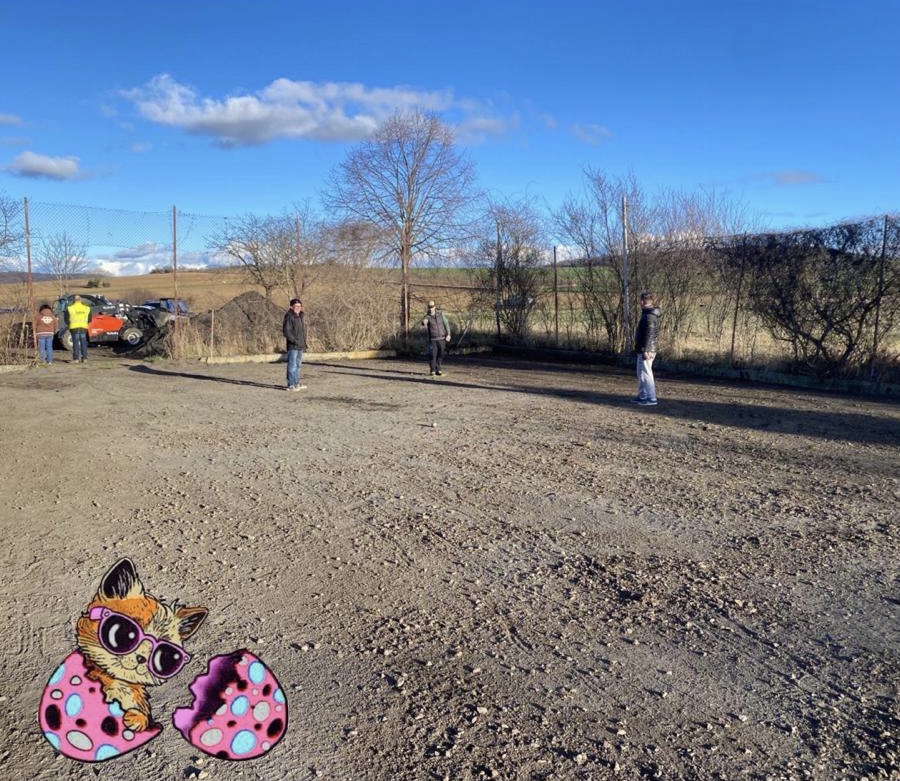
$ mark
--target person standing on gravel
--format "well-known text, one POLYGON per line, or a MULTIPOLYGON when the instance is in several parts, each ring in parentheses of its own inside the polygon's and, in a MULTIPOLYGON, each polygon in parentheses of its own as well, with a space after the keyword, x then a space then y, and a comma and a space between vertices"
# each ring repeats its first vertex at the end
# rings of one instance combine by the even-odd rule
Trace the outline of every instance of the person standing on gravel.
POLYGON ((297 391, 305 389, 307 385, 301 385, 300 380, 303 352, 307 347, 307 332, 302 301, 296 297, 290 300, 290 308, 285 314, 283 322, 283 334, 286 339, 287 382, 286 391, 297 391))
POLYGON ((40 360, 46 364, 51 364, 53 360, 53 340, 58 327, 58 321, 49 304, 45 303, 39 309, 38 313, 34 316, 34 327, 37 340, 40 360))
POLYGON ((447 345, 451 339, 451 333, 449 323, 443 311, 436 308, 434 300, 428 302, 426 316, 421 322, 422 327, 427 330, 429 345, 430 376, 442 376, 441 364, 447 345))
POLYGON ((658 404, 652 366, 657 350, 658 325, 661 311, 654 303, 654 295, 650 292, 643 292, 640 296, 642 311, 635 335, 636 370, 638 381, 638 392, 634 402, 643 406, 654 406, 658 404))
POLYGON ((72 302, 66 309, 66 322, 72 338, 73 362, 85 363, 87 359, 88 337, 88 328, 92 315, 91 308, 82 302, 80 295, 75 294, 72 302))

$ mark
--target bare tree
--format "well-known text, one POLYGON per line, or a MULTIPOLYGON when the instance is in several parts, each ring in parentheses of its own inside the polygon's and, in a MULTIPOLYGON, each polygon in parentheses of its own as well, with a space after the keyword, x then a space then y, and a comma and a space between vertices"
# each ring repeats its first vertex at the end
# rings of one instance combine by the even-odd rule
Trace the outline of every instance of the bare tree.
POLYGON ((282 268, 283 278, 279 286, 288 292, 291 297, 301 297, 308 286, 314 281, 317 268, 330 259, 330 227, 321 218, 314 214, 308 203, 295 207, 295 213, 285 220, 285 225, 289 222, 292 235, 282 268))
POLYGON ((689 336, 696 322, 696 316, 701 306, 717 311, 717 316, 724 319, 730 296, 718 294, 723 268, 718 256, 710 250, 710 239, 726 235, 735 235, 748 229, 749 221, 742 203, 724 197, 714 191, 687 192, 678 190, 665 190, 655 200, 653 231, 655 240, 653 251, 646 255, 643 273, 645 286, 662 294, 665 300, 665 316, 662 326, 673 345, 689 336))
POLYGON ((323 235, 325 242, 325 260, 331 264, 346 265, 362 268, 378 264, 384 257, 382 250, 386 243, 382 230, 374 224, 357 220, 341 220, 323 228, 323 235))
POLYGON ((71 235, 66 232, 60 232, 45 237, 41 240, 39 252, 39 259, 36 265, 37 270, 51 274, 57 281, 60 294, 66 292, 72 279, 84 273, 88 266, 86 245, 75 241, 71 235))
MULTIPOLYGON (((590 169, 585 171, 586 185, 583 197, 568 199, 556 216, 556 227, 564 242, 577 247, 585 259, 575 268, 589 335, 605 334, 608 345, 615 351, 626 350, 638 316, 637 296, 641 290, 655 290, 666 312, 662 322, 674 348, 679 340, 689 335, 700 304, 707 304, 712 293, 711 286, 721 279, 724 267, 716 254, 709 251, 709 237, 734 234, 747 229, 748 219, 741 204, 709 191, 694 193, 665 191, 652 198, 646 196, 632 176, 612 180, 598 171, 590 169), (623 243, 623 199, 628 199, 627 276, 623 243), (624 293, 629 292, 629 320, 625 323, 624 293)), ((728 304, 721 295, 717 312, 725 318, 728 304)))
MULTIPOLYGON (((598 335, 603 332, 610 350, 622 351, 635 322, 624 323, 623 291, 626 287, 626 267, 623 249, 623 197, 628 198, 628 287, 632 292, 644 286, 642 263, 653 241, 651 229, 654 217, 653 210, 633 176, 613 180, 596 169, 586 168, 585 173, 585 188, 581 197, 569 197, 555 216, 556 227, 562 241, 577 248, 582 256, 582 262, 574 268, 578 280, 589 334, 598 335)), ((632 315, 638 307, 631 307, 632 315)))
POLYGON ((790 345, 795 365, 825 374, 852 376, 878 359, 878 328, 887 334, 900 315, 900 269, 895 260, 900 254, 900 229, 895 221, 886 217, 855 223, 845 223, 822 229, 738 237, 723 242, 721 252, 745 268, 745 281, 749 303, 774 337, 790 345))
POLYGON ((503 325, 511 335, 520 338, 527 336, 529 319, 544 289, 546 233, 543 219, 531 202, 521 201, 512 203, 492 203, 489 208, 486 232, 480 243, 478 255, 483 264, 486 286, 492 290, 498 323, 503 325))
POLYGON ((234 221, 229 221, 224 228, 207 239, 209 248, 238 262, 251 282, 263 288, 266 298, 271 299, 273 291, 296 279, 296 261, 298 254, 296 220, 289 216, 276 217, 248 214, 234 221))
POLYGON ((22 244, 24 237, 24 227, 22 223, 23 208, 21 203, 0 192, 0 270, 11 270, 18 266, 18 259, 22 251, 22 244))
POLYGON ((401 314, 404 336, 409 332, 409 269, 411 264, 421 257, 440 253, 457 242, 466 231, 463 222, 464 213, 473 199, 474 165, 455 149, 453 132, 433 115, 416 110, 394 115, 379 128, 371 139, 358 145, 332 173, 325 199, 325 205, 350 219, 372 224, 379 230, 387 243, 386 250, 400 261, 402 277, 401 314))

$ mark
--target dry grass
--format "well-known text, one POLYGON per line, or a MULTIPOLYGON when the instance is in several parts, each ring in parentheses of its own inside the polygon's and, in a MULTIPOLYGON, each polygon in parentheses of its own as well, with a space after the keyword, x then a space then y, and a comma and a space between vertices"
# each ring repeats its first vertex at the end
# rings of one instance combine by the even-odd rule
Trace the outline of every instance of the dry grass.
MULTIPOLYGON (((153 274, 125 277, 103 277, 103 288, 88 288, 88 277, 80 278, 70 285, 66 292, 93 293, 103 294, 112 300, 119 300, 134 304, 141 304, 144 300, 175 296, 177 287, 177 297, 184 298, 193 311, 206 311, 217 308, 248 289, 258 289, 247 283, 239 270, 233 269, 179 272, 175 280, 171 274, 153 274)), ((34 282, 34 299, 37 304, 55 299, 61 293, 57 281, 34 282)), ((9 289, 19 285, 0 285, 0 307, 12 306, 7 299, 18 297, 9 289)))
MULTIPOLYGON (((370 349, 395 344, 398 338, 400 277, 397 269, 363 269, 343 267, 321 267, 306 270, 303 296, 310 330, 310 348, 319 351, 370 349)), ((70 292, 99 292, 111 299, 138 304, 145 300, 176 295, 186 300, 193 313, 215 312, 240 295, 252 290, 262 293, 262 289, 249 283, 240 269, 180 271, 176 279, 170 274, 103 278, 104 288, 88 288, 87 277, 70 286, 70 292)), ((478 290, 477 275, 465 270, 413 269, 410 278, 410 322, 413 337, 419 336, 418 324, 427 301, 434 298, 449 316, 455 339, 464 334, 466 342, 490 340, 497 331, 491 295, 478 290)), ((732 313, 730 303, 709 299, 698 308, 690 324, 676 337, 664 333, 667 357, 723 364, 731 362, 732 313)), ((181 323, 176 343, 169 342, 166 352, 181 357, 217 356, 279 351, 283 347, 279 324, 250 328, 220 328, 215 332, 191 323, 181 323)), ((603 346, 603 334, 589 333, 578 296, 564 292, 559 295, 558 335, 552 295, 540 299, 531 317, 531 337, 537 343, 571 349, 596 349, 603 346)), ((773 339, 752 315, 744 312, 737 325, 733 361, 742 366, 775 366, 789 361, 785 345, 773 339)), ((21 340, 22 312, 28 309, 27 289, 23 283, 0 284, 0 306, 22 311, 0 317, 0 363, 19 363, 34 357, 21 340)), ((55 280, 34 283, 34 302, 52 301, 60 292, 55 280)), ((883 344, 893 366, 897 363, 900 346, 896 329, 883 344)), ((286 291, 275 296, 272 305, 285 309, 290 296, 286 291)))

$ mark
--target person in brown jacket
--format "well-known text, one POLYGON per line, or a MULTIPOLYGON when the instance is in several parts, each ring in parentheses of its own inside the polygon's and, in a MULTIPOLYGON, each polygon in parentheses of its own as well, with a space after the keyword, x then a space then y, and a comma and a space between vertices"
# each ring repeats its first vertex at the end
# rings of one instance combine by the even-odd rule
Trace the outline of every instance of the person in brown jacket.
POLYGON ((40 360, 47 364, 51 364, 53 360, 53 340, 58 328, 58 319, 54 314, 49 304, 44 303, 40 308, 34 318, 34 324, 35 334, 37 338, 39 355, 40 360))

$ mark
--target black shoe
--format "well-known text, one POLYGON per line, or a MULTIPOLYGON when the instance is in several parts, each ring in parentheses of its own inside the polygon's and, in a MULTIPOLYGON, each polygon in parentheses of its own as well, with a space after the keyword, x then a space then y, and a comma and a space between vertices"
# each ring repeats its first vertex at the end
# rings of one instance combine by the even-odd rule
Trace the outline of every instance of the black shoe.
POLYGON ((441 371, 437 371, 436 374, 438 376, 443 376, 443 372, 441 371))

